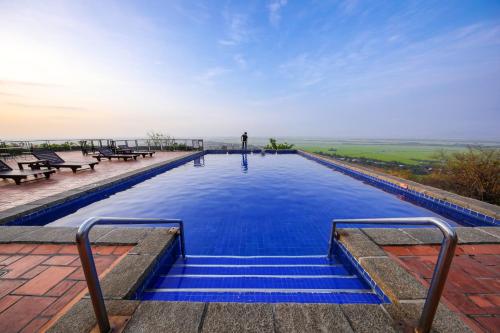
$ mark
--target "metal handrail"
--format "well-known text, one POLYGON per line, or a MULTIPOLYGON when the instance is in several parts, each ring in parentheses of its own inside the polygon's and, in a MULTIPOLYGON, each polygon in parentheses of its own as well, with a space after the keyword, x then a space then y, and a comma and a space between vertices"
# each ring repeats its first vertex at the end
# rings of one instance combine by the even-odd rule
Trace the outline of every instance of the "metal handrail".
POLYGON ((137 224, 178 224, 180 229, 181 251, 183 258, 185 258, 185 247, 183 221, 176 219, 135 218, 96 217, 93 217, 86 220, 78 229, 76 236, 76 241, 81 262, 96 317, 99 327, 100 333, 106 333, 111 331, 111 327, 109 321, 98 277, 92 252, 89 240, 89 233, 92 227, 97 224, 103 225, 108 224, 124 225, 137 224))
POLYGON ((417 327, 415 328, 415 332, 422 333, 430 332, 432 325, 446 281, 447 275, 449 271, 457 243, 457 235, 454 229, 447 223, 439 218, 431 217, 424 217, 420 218, 392 218, 370 219, 333 219, 332 229, 328 253, 328 257, 331 258, 333 250, 334 241, 340 237, 336 232, 336 226, 338 223, 347 224, 397 224, 420 225, 433 225, 439 228, 444 235, 437 262, 435 267, 426 299, 417 327))

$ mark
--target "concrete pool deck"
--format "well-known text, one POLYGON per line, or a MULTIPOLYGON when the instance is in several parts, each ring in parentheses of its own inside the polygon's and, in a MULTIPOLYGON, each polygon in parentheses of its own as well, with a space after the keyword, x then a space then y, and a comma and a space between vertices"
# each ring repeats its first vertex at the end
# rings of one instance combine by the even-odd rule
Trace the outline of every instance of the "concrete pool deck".
POLYGON ((372 169, 362 166, 346 162, 335 158, 314 153, 307 152, 301 150, 302 154, 330 162, 364 174, 378 178, 420 193, 428 195, 434 198, 455 204, 500 220, 500 206, 495 205, 478 200, 466 197, 447 191, 391 175, 372 169))
MULTIPOLYGON (((76 173, 66 169, 61 169, 49 179, 32 180, 18 185, 11 181, 5 180, 0 180, 0 224, 5 224, 17 218, 46 208, 95 190, 109 186, 138 174, 167 164, 191 155, 198 152, 157 152, 153 157, 149 157, 126 161, 120 160, 104 160, 95 166, 95 170, 81 170, 76 173)), ((79 152, 63 152, 59 153, 64 160, 96 160, 89 156, 84 156, 79 152)), ((21 157, 16 160, 8 160, 8 164, 17 170, 17 161, 27 161, 21 157)))
MULTIPOLYGON (((395 254, 408 253, 425 256, 429 255, 428 251, 410 252, 417 246, 434 246, 439 239, 436 230, 394 229, 340 229, 341 241, 389 297, 392 303, 378 305, 356 304, 286 304, 212 303, 138 301, 129 299, 176 237, 175 229, 138 228, 134 229, 98 227, 91 232, 91 241, 105 253, 108 248, 115 250, 119 246, 127 247, 128 252, 106 273, 101 282, 109 313, 114 322, 121 322, 125 332, 157 331, 164 332, 308 332, 331 331, 354 332, 381 332, 402 331, 400 323, 418 319, 427 291, 426 283, 405 269, 395 254)), ((433 329, 437 332, 487 332, 498 320, 498 295, 500 255, 494 254, 484 261, 490 274, 490 301, 486 303, 477 302, 477 307, 484 310, 473 318, 461 310, 460 304, 454 304, 459 297, 447 297, 446 291, 435 319, 433 329)), ((46 255, 55 256, 49 249, 62 246, 75 252, 73 244, 76 228, 62 227, 12 227, 0 227, 0 249, 8 243, 11 253, 16 246, 16 256, 30 258, 42 245, 46 255)), ((25 328, 34 327, 41 319, 50 320, 47 332, 90 332, 97 323, 88 296, 80 299, 76 296, 71 306, 63 307, 54 313, 55 320, 37 316, 20 328, 8 332, 19 332, 25 328)), ((473 245, 477 254, 490 251, 493 243, 496 249, 500 243, 500 235, 496 228, 458 228, 459 242, 462 248, 473 245)), ((29 308, 22 303, 13 302, 0 309, 0 319, 10 321, 11 317, 3 314, 17 304, 16 310, 22 313, 29 308)), ((453 271, 464 268, 459 259, 453 266, 448 283, 455 289, 453 271)), ((30 276, 26 276, 17 288, 21 288, 41 275, 35 272, 30 276)), ((5 276, 0 278, 0 286, 11 278, 5 276)), ((79 268, 79 260, 71 262, 75 270, 79 268)), ((457 258, 464 254, 463 250, 459 250, 457 258)), ((5 322, 0 322, 0 326, 5 327, 5 322)), ((435 247, 431 252, 435 256, 435 247)), ((50 292, 52 287, 43 292, 50 292)))
MULTIPOLYGON (((0 280, 0 325, 2 332, 37 331, 49 326, 57 320, 57 315, 66 307, 70 307, 74 301, 80 299, 86 292, 87 285, 80 264, 75 245, 58 244, 8 243, 10 244, 0 244, 0 270, 4 272, 0 280)), ((98 246, 93 249, 95 254, 96 266, 100 276, 104 277, 109 269, 118 263, 131 246, 98 246)))
MULTIPOLYGON (((417 320, 427 291, 426 278, 436 243, 441 239, 438 230, 414 229, 340 229, 341 241, 388 296, 393 303, 378 305, 356 304, 285 304, 210 303, 137 301, 129 299, 176 237, 170 229, 131 229, 99 227, 92 231, 91 240, 98 246, 109 247, 122 246, 131 248, 103 277, 102 286, 110 316, 124 327, 125 332, 157 331, 164 332, 308 332, 331 331, 354 332, 382 332, 401 331, 400 321, 417 320), (422 266, 421 261, 428 263, 422 266)), ((94 172, 82 171, 75 175, 68 171, 58 172, 54 178, 67 179, 67 185, 61 192, 46 179, 17 186, 4 181, 0 186, 2 202, 11 202, 3 194, 5 189, 23 192, 21 203, 0 211, 0 222, 15 218, 124 179, 130 176, 189 155, 189 151, 177 154, 163 153, 152 159, 138 159, 143 165, 132 162, 102 162, 94 172), (110 173, 94 179, 101 166, 110 173), (57 192, 34 191, 45 186, 57 192), (90 182, 83 185, 77 182, 87 177, 90 182)), ((500 279, 499 256, 495 251, 473 265, 479 279, 488 279, 492 287, 484 298, 482 290, 449 296, 446 291, 432 328, 437 332, 455 332, 486 331, 492 327, 498 327, 500 307, 498 303, 500 279), (465 298, 474 303, 474 307, 464 306, 476 312, 469 314, 459 302, 465 298)), ((9 226, 0 228, 0 250, 3 243, 24 252, 12 255, 29 258, 40 245, 53 250, 46 255, 58 256, 57 246, 71 246, 74 250, 75 228, 63 227, 54 228, 9 226)), ((14 332, 27 331, 46 319, 43 327, 50 332, 90 332, 96 324, 90 300, 80 293, 70 305, 62 308, 51 318, 37 315, 14 332)), ((500 229, 493 227, 457 228, 461 250, 457 254, 459 266, 452 265, 452 272, 471 268, 460 257, 468 246, 474 246, 480 254, 491 250, 491 246, 500 246, 500 229)), ((0 309, 0 319, 5 311, 25 312, 29 309, 16 301, 0 309)), ((460 274, 450 274, 449 284, 460 284, 460 274)), ((24 276, 21 288, 40 274, 24 276)), ((80 152, 73 159, 82 159, 80 152)), ((0 277, 0 284, 9 277, 0 277)), ((11 320, 10 316, 3 315, 4 320, 11 320)), ((71 263, 77 266, 78 260, 71 263)))

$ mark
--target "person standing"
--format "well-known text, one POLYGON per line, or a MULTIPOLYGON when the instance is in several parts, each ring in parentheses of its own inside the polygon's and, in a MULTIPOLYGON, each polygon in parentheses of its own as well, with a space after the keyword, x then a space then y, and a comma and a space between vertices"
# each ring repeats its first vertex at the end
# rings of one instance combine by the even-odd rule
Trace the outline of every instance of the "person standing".
POLYGON ((248 137, 247 132, 243 132, 245 133, 241 136, 242 148, 242 150, 247 150, 247 143, 248 137))

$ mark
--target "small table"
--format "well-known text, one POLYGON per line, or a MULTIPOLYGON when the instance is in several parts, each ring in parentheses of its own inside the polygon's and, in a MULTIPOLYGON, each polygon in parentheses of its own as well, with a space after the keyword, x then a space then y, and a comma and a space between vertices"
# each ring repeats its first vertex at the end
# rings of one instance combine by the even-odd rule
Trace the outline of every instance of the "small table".
POLYGON ((46 167, 49 169, 51 169, 51 167, 48 160, 37 160, 35 161, 25 161, 19 162, 17 163, 20 170, 22 170, 24 169, 23 165, 26 165, 33 170, 38 170, 42 167, 46 167))

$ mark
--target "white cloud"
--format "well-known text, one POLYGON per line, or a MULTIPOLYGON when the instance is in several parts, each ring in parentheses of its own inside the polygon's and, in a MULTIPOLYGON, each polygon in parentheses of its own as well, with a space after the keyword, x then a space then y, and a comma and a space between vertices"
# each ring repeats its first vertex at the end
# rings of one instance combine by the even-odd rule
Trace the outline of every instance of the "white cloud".
POLYGON ((343 0, 339 5, 340 8, 343 13, 349 15, 347 14, 352 14, 356 8, 358 4, 358 0, 343 0))
POLYGON ((199 75, 195 77, 195 80, 200 84, 208 86, 211 86, 215 84, 216 79, 231 71, 229 69, 222 67, 214 67, 206 70, 206 71, 199 75))
POLYGON ((280 73, 299 89, 303 89, 315 86, 324 91, 355 91, 358 95, 362 90, 371 91, 399 91, 406 87, 429 86, 460 79, 472 73, 481 73, 487 68, 498 64, 493 52, 487 50, 500 46, 500 25, 472 25, 416 42, 404 43, 394 46, 394 38, 382 35, 362 34, 342 47, 334 49, 322 49, 296 55, 279 66, 280 73), (463 64, 464 55, 473 59, 463 64), (390 52, 381 52, 381 48, 390 47, 390 52), (375 48, 373 44, 380 46, 375 48))
POLYGON ((241 54, 235 54, 233 58, 236 63, 237 63, 240 68, 245 69, 247 68, 247 61, 245 57, 241 54))
POLYGON ((268 7, 269 13, 269 20, 272 25, 275 26, 279 25, 281 18, 281 11, 283 7, 287 5, 287 0, 273 0, 269 3, 268 7))
POLYGON ((250 33, 249 25, 248 20, 248 16, 241 14, 227 14, 227 12, 224 16, 226 21, 227 31, 226 36, 218 41, 220 45, 231 46, 240 44, 248 40, 250 33))

